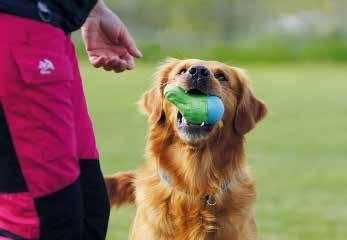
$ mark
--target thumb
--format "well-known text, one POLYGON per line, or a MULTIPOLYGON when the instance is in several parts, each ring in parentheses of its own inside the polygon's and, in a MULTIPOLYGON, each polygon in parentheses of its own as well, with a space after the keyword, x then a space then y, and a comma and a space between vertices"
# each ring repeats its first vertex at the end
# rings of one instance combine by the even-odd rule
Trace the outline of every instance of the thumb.
POLYGON ((130 34, 127 29, 125 29, 121 37, 121 42, 122 44, 127 50, 130 55, 137 58, 141 58, 143 56, 140 50, 138 49, 134 40, 130 34))

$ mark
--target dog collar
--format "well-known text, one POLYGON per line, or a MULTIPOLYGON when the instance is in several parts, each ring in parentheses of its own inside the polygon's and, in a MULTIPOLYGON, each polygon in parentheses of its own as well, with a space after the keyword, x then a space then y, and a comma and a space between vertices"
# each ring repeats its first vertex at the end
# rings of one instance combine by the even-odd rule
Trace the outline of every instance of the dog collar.
MULTIPOLYGON (((159 168, 158 169, 158 174, 162 182, 168 187, 174 187, 173 181, 172 180, 170 176, 164 171, 159 168)), ((207 205, 210 206, 215 206, 216 204, 216 202, 215 195, 206 194, 204 199, 207 205)), ((229 180, 224 182, 223 183, 220 188, 220 193, 222 194, 226 193, 229 189, 231 189, 232 182, 233 181, 229 180)), ((188 192, 182 191, 183 192, 186 194, 190 194, 188 192)))

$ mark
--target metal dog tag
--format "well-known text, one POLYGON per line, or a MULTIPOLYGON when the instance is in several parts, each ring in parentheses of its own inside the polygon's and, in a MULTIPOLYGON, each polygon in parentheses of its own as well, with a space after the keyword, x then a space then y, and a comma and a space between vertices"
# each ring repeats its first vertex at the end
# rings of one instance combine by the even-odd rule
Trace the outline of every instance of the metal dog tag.
POLYGON ((207 195, 206 198, 206 202, 208 206, 215 206, 217 203, 215 197, 212 195, 207 195))

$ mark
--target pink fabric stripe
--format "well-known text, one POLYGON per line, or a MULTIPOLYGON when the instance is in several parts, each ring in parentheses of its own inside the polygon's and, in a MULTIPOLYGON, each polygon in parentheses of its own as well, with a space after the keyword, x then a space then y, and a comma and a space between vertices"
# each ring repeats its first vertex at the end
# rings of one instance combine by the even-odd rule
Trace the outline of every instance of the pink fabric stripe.
POLYGON ((33 199, 29 193, 22 193, 18 194, 0 194, 0 229, 7 230, 16 235, 21 236, 28 239, 35 239, 39 237, 39 220, 36 213, 34 205, 33 199))

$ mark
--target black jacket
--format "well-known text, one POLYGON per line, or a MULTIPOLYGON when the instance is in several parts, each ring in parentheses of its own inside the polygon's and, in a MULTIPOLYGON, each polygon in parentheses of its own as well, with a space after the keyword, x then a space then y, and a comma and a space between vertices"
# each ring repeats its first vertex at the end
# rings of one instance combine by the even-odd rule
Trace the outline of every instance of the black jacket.
POLYGON ((23 17, 34 19, 41 21, 46 22, 61 28, 66 32, 72 32, 78 29, 82 26, 90 12, 98 0, 0 0, 0 12, 3 12, 23 17))

